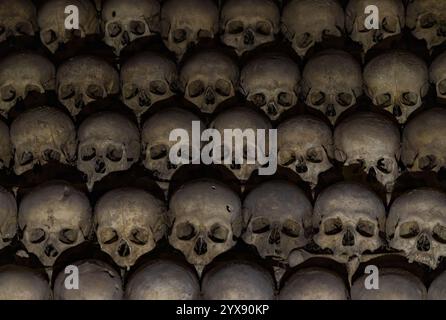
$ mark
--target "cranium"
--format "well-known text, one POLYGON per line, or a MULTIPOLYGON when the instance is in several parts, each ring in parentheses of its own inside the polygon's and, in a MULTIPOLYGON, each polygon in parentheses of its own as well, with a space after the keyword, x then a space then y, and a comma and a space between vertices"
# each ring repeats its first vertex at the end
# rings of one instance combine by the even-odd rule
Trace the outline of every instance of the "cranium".
POLYGON ((218 31, 219 10, 216 4, 211 0, 169 0, 163 3, 161 14, 161 31, 164 43, 169 50, 175 53, 178 59, 181 59, 188 48, 196 44, 203 38, 214 38, 218 31))
POLYGON ((203 51, 196 54, 186 61, 181 71, 180 76, 181 84, 184 89, 184 94, 186 99, 197 106, 203 113, 210 113, 214 112, 218 105, 230 98, 234 97, 238 87, 239 75, 239 69, 235 62, 229 57, 215 50, 203 51))
POLYGON ((57 91, 59 100, 70 112, 74 117, 78 114, 84 106, 94 101, 102 99, 119 92, 119 75, 113 66, 102 60, 93 56, 77 56, 66 61, 58 68, 57 75, 57 91))
POLYGON ((280 32, 280 13, 278 8, 274 1, 268 0, 246 0, 242 1, 236 0, 228 0, 223 5, 220 18, 220 23, 221 41, 228 46, 233 47, 239 56, 248 51, 252 50, 260 45, 274 41, 275 37, 280 32))
POLYGON ((11 148, 11 142, 10 138, 9 129, 7 125, 4 122, 0 121, 0 170, 5 168, 9 168, 10 163, 12 155, 11 148))
POLYGON ((48 0, 38 9, 38 22, 40 29, 40 38, 43 44, 54 54, 62 43, 64 45, 75 38, 84 38, 88 36, 98 34, 99 30, 99 21, 96 9, 93 3, 88 0, 48 0), (79 11, 79 29, 66 29, 65 24, 66 17, 65 8, 69 6, 76 6, 79 11))
POLYGON ((34 4, 29 0, 0 0, 0 43, 10 37, 29 36, 33 36, 38 31, 37 20, 37 13, 34 4))
POLYGON ((442 272, 439 276, 436 277, 430 285, 428 291, 427 296, 427 300, 445 300, 446 298, 446 272, 442 272))
POLYGON ((341 37, 344 33, 344 12, 337 0, 292 0, 284 7, 281 20, 281 25, 282 31, 286 39, 291 42, 291 45, 299 56, 304 57, 310 48, 311 48, 317 43, 323 41, 325 36, 341 37))
POLYGON ((429 87, 429 80, 428 69, 425 62, 412 53, 405 51, 392 51, 378 56, 368 63, 364 70, 364 82, 367 95, 372 99, 374 105, 383 108, 394 115, 401 124, 404 124, 412 112, 419 108, 422 104, 422 98, 427 94, 429 87))
POLYGON ((39 107, 25 112, 21 114, 15 119, 11 125, 10 131, 11 141, 14 152, 14 171, 18 176, 32 169, 36 165, 44 165, 49 162, 54 161, 71 165, 75 161, 76 155, 76 131, 72 120, 64 113, 56 108, 48 107, 39 107))
POLYGON ((249 62, 241 71, 240 84, 242 92, 246 97, 248 101, 252 102, 266 114, 272 120, 277 120, 281 115, 285 111, 296 104, 298 100, 300 76, 300 72, 297 64, 288 57, 281 55, 263 55, 249 62))
POLYGON ((0 300, 50 300, 52 295, 48 281, 40 274, 36 271, 30 268, 14 265, 7 265, 0 267, 0 300))
POLYGON ((279 165, 289 168, 295 172, 314 189, 318 182, 319 175, 333 167, 330 161, 333 157, 333 138, 331 129, 326 123, 319 119, 308 115, 294 117, 282 123, 278 127, 278 161, 279 165))
POLYGON ((430 67, 430 82, 435 85, 437 96, 439 98, 446 99, 446 51, 436 58, 433 62, 430 67))
POLYGON ((91 190, 95 182, 99 181, 110 173, 129 169, 134 163, 138 162, 140 155, 140 136, 139 131, 135 124, 125 117, 117 113, 109 112, 100 112, 92 115, 82 122, 78 130, 78 135, 79 141, 77 166, 79 170, 86 174, 88 179, 87 186, 91 190))
POLYGON ((19 205, 18 220, 18 225, 21 232, 21 241, 29 252, 35 254, 46 267, 52 267, 55 261, 63 252, 80 244, 87 240, 91 229, 91 210, 89 201, 86 195, 65 182, 52 182, 47 184, 38 186, 24 197, 19 205))
POLYGON ((96 229, 95 231, 102 250, 111 256, 116 263, 121 267, 128 269, 133 265, 139 257, 153 250, 157 242, 166 234, 166 210, 163 202, 142 189, 128 188, 124 188, 111 191, 102 196, 96 205, 94 223, 96 229))
POLYGON ((41 93, 55 89, 56 70, 53 64, 47 59, 37 54, 29 53, 15 53, 7 56, 0 61, 0 115, 7 117, 10 110, 15 105, 17 101, 25 99, 31 92, 35 91, 41 93))
POLYGON ((170 201, 170 207, 169 214, 173 223, 171 234, 169 236, 169 241, 172 246, 179 250, 185 255, 188 262, 194 265, 200 274, 205 266, 209 264, 215 257, 232 248, 236 243, 237 238, 241 236, 242 224, 241 202, 237 194, 223 184, 219 182, 211 180, 197 180, 188 183, 175 192, 170 201))
POLYGON ((10 244, 11 240, 15 237, 17 229, 17 206, 16 201, 13 195, 2 187, 0 187, 0 250, 4 248, 10 244))
POLYGON ((362 95, 363 91, 362 87, 363 83, 361 66, 353 57, 346 52, 338 50, 326 50, 311 58, 305 66, 302 77, 302 94, 306 104, 311 107, 322 112, 326 115, 333 125, 339 116, 347 109, 355 105, 358 97, 362 95))
POLYGON ((102 16, 103 26, 105 34, 104 40, 106 44, 112 47, 117 55, 128 45, 132 42, 140 38, 154 35, 160 31, 160 3, 156 0, 130 0, 126 1, 116 0, 106 0, 103 5, 102 16))

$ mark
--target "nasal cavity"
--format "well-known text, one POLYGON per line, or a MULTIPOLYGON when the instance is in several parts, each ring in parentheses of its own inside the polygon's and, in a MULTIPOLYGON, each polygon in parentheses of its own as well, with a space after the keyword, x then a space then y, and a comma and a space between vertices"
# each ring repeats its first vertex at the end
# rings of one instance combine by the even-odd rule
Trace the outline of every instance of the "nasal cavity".
POLYGON ((344 234, 342 241, 342 245, 345 246, 353 246, 355 243, 354 234, 348 229, 344 234))
POLYGON ((429 237, 425 234, 423 234, 418 238, 417 243, 417 247, 418 251, 426 252, 430 250, 430 246, 431 248, 429 237))
POLYGON ((129 256, 130 252, 130 248, 127 243, 128 242, 122 241, 119 245, 118 249, 118 253, 120 257, 125 257, 129 256))
POLYGON ((194 248, 194 250, 197 255, 202 255, 206 254, 207 250, 207 244, 203 238, 201 237, 199 237, 196 242, 194 248))
POLYGON ((50 244, 46 246, 44 251, 46 256, 49 257, 53 258, 57 256, 58 254, 58 252, 56 248, 51 244, 50 244))

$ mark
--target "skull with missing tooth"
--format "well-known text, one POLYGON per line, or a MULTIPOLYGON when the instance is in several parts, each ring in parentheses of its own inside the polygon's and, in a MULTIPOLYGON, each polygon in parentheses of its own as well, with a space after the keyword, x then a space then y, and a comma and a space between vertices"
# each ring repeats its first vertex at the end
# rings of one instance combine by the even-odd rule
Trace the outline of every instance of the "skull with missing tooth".
POLYGON ((11 142, 10 137, 9 128, 4 122, 0 121, 0 170, 1 170, 5 168, 9 168, 10 162, 12 157, 11 142))
POLYGON ((22 233, 21 240, 29 252, 35 254, 40 260, 45 267, 52 267, 55 261, 63 252, 80 244, 87 240, 90 234, 91 228, 91 209, 89 201, 86 195, 65 182, 53 182, 45 185, 40 185, 34 189, 24 197, 19 206, 18 219, 18 226, 22 233))
POLYGON ((50 300, 52 295, 50 286, 44 276, 31 268, 15 265, 5 265, 0 267, 0 300, 50 300))
POLYGON ((117 264, 121 267, 129 269, 136 261, 141 256, 153 250, 156 245, 157 241, 163 237, 166 231, 166 224, 165 207, 163 202, 144 190, 132 188, 123 188, 111 191, 106 194, 96 203, 94 224, 96 229, 95 231, 102 250, 110 255, 117 264))
POLYGON ((15 237, 17 228, 17 206, 16 201, 13 195, 2 187, 0 185, 0 250, 9 245, 12 239, 15 237))
POLYGON ((279 165, 289 168, 295 172, 313 188, 317 185, 320 174, 334 167, 329 160, 333 158, 333 137, 331 129, 326 123, 319 119, 308 115, 294 117, 282 123, 278 126, 278 161, 279 165))
POLYGON ((103 5, 102 16, 103 26, 105 34, 104 40, 106 44, 112 47, 117 55, 128 45, 132 42, 143 37, 152 36, 159 32, 160 26, 160 3, 156 0, 129 0, 125 1, 119 0, 106 0, 103 5))
POLYGON ((372 99, 374 105, 383 108, 394 115, 397 119, 399 123, 404 124, 410 115, 422 105, 422 98, 427 94, 429 87, 429 82, 428 69, 425 62, 412 53, 405 51, 393 51, 378 56, 368 63, 364 70, 364 82, 367 95, 372 99))
POLYGON ((197 43, 204 38, 212 39, 217 34, 218 30, 219 11, 217 5, 211 0, 169 0, 163 3, 161 14, 161 32, 165 46, 171 51, 175 53, 179 61, 189 48, 197 43))
POLYGON ((391 206, 387 220, 386 231, 390 247, 400 251, 408 258, 410 262, 414 261, 428 265, 433 269, 437 267, 440 257, 446 256, 446 196, 443 192, 431 189, 415 189, 397 198, 391 206))
POLYGON ((380 42, 387 38, 401 34, 402 30, 405 25, 405 9, 401 0, 375 0, 371 2, 367 0, 350 0, 347 6, 345 16, 346 26, 346 30, 352 40, 361 44, 364 52, 365 53, 380 42), (378 7, 379 19, 380 19, 378 29, 368 28, 365 24, 369 19, 370 12, 365 9, 371 5, 378 7))
POLYGON ((278 33, 280 28, 280 13, 276 4, 271 0, 246 0, 242 1, 236 0, 229 0, 224 3, 221 11, 220 24, 221 39, 224 44, 233 48, 239 56, 246 52, 254 49, 260 45, 274 41, 275 37, 278 33))
POLYGON ((170 209, 169 214, 173 224, 171 233, 169 236, 169 241, 172 246, 183 252, 188 262, 194 265, 199 273, 217 256, 233 247, 236 243, 237 238, 241 236, 242 224, 241 202, 237 194, 222 183, 211 180, 197 180, 183 185, 180 189, 175 192, 170 201, 170 209))
POLYGON ((117 113, 109 112, 101 112, 92 115, 83 121, 78 130, 78 136, 79 140, 77 165, 78 169, 87 175, 88 181, 87 185, 90 190, 93 188, 95 182, 99 181, 104 177, 113 172, 124 171, 130 168, 134 163, 138 162, 140 155, 140 136, 139 131, 135 124, 125 117, 117 113))
POLYGON ((96 9, 93 3, 88 0, 49 0, 42 5, 38 11, 38 22, 40 29, 40 38, 42 42, 52 53, 56 52, 61 44, 65 44, 76 38, 84 38, 88 36, 98 34, 99 30, 99 21, 96 9), (69 6, 76 6, 79 11, 79 29, 66 30, 65 23, 66 17, 65 8, 69 6))
POLYGON ((288 57, 280 55, 263 55, 251 61, 242 69, 240 81, 241 89, 247 100, 252 102, 266 114, 272 120, 277 120, 283 112, 296 104, 298 100, 300 73, 298 66, 295 62, 288 57))
POLYGON ((37 14, 36 9, 31 0, 0 0, 0 43, 10 37, 29 36, 33 36, 38 31, 37 20, 37 14))
POLYGON ((324 113, 333 125, 339 116, 346 110, 355 105, 358 97, 362 95, 363 91, 362 87, 363 85, 361 66, 353 57, 346 52, 338 50, 326 50, 311 58, 305 66, 302 77, 302 94, 306 104, 311 107, 324 113))
POLYGON ((20 99, 24 99, 32 92, 44 93, 55 89, 56 70, 53 64, 47 59, 39 55, 31 53, 15 53, 7 56, 0 61, 0 115, 7 117, 10 110, 16 103, 20 99))
POLYGON ((218 105, 230 98, 234 97, 238 85, 239 77, 239 72, 238 67, 235 62, 231 58, 215 50, 210 51, 203 51, 196 54, 186 61, 181 71, 180 78, 186 99, 197 106, 203 113, 210 113, 214 112, 218 105))
POLYGON ((105 98, 110 95, 118 94, 119 90, 119 74, 111 65, 104 61, 93 56, 77 56, 66 61, 58 68, 57 75, 57 88, 58 98, 62 103, 70 112, 74 117, 78 114, 84 106, 94 101, 105 98))
POLYGON ((310 202, 303 192, 296 186, 286 181, 277 180, 264 183, 260 185, 250 192, 244 201, 243 206, 243 214, 247 228, 243 235, 243 240, 247 243, 255 246, 258 252, 262 258, 271 258, 286 261, 291 251, 305 246, 309 241, 305 232, 309 228, 311 228, 311 219, 312 207, 310 202))
POLYGON ((430 82, 435 85, 437 96, 439 98, 446 99, 446 51, 436 58, 433 62, 430 67, 429 78, 430 76, 430 82))
POLYGON ((377 195, 367 188, 358 184, 346 182, 342 182, 331 186, 324 190, 318 197, 315 203, 313 215, 313 227, 318 230, 314 237, 314 242, 323 249, 329 249, 333 254, 336 259, 345 262, 352 257, 360 257, 362 254, 372 252, 380 248, 385 243, 380 234, 384 232, 386 213, 385 208, 381 200, 377 195))
POLYGON ((290 41, 293 48, 299 56, 304 57, 310 48, 311 48, 317 43, 323 41, 326 36, 342 37, 344 30, 344 12, 342 8, 336 0, 292 0, 284 7, 281 20, 281 24, 282 31, 288 41, 290 41))
POLYGON ((77 144, 75 127, 71 119, 64 113, 56 108, 48 107, 39 107, 25 112, 21 114, 15 119, 11 125, 10 131, 11 141, 14 152, 14 171, 18 176, 32 169, 36 165, 44 165, 49 162, 55 161, 62 163, 72 165, 76 158, 76 148, 77 144))

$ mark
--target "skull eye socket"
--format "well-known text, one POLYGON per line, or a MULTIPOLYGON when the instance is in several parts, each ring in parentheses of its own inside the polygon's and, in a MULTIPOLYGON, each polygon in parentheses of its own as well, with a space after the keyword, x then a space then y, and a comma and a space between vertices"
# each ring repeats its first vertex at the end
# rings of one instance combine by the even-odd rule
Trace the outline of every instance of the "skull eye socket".
POLYGON ((405 92, 407 93, 403 93, 402 98, 402 99, 401 103, 407 106, 414 106, 417 104, 418 100, 418 95, 415 93, 409 92, 405 92))
POLYGON ((184 42, 187 38, 187 31, 184 29, 177 29, 173 31, 172 36, 175 43, 179 43, 184 42))
POLYGON ((391 159, 382 158, 378 160, 377 165, 377 169, 383 173, 388 174, 392 172, 392 165, 393 163, 391 159))
POLYGON ((443 96, 446 95, 446 79, 443 80, 438 83, 438 93, 443 96))
POLYGON ((418 165, 420 169, 424 171, 428 171, 434 169, 437 165, 437 160, 435 155, 427 155, 420 157, 420 159, 418 161, 418 165))
POLYGON ((61 156, 60 152, 50 149, 48 149, 43 152, 43 158, 47 161, 60 161, 61 156))
POLYGON ((56 41, 57 37, 55 31, 51 30, 45 30, 47 31, 43 31, 41 35, 43 42, 47 45, 48 45, 56 41))
POLYGON ((111 244, 119 240, 119 237, 117 231, 111 228, 101 229, 99 236, 99 241, 104 244, 111 244))
POLYGON ((160 80, 150 81, 150 92, 157 95, 162 95, 166 94, 167 90, 167 84, 160 80))
POLYGON ((340 106, 341 105, 343 107, 347 107, 351 105, 353 102, 353 98, 352 94, 343 92, 337 95, 336 100, 340 106))
POLYGON ((113 145, 109 145, 107 149, 107 153, 106 157, 110 160, 114 162, 118 162, 122 159, 124 151, 123 151, 122 147, 117 147, 113 145))
POLYGON ((264 36, 269 36, 272 32, 272 28, 270 24, 266 21, 261 21, 257 23, 256 28, 256 32, 264 36))
POLYGON ((60 241, 65 244, 71 244, 75 243, 77 239, 78 233, 76 230, 72 229, 62 229, 64 230, 60 231, 59 238, 60 241))
POLYGON ((307 150, 307 155, 306 157, 309 162, 316 163, 320 163, 322 162, 324 157, 323 155, 323 151, 322 149, 317 147, 314 147, 307 150))
POLYGON ((278 96, 278 102, 281 106, 285 107, 289 107, 292 105, 293 101, 293 95, 289 93, 285 92, 281 92, 278 96))
POLYGON ((382 26, 385 31, 389 33, 396 33, 398 29, 398 26, 399 22, 397 17, 385 17, 382 22, 382 26))
POLYGON ((34 244, 40 243, 44 241, 46 237, 46 234, 44 230, 40 228, 35 228, 37 229, 32 229, 29 233, 29 241, 34 244))
POLYGON ((214 224, 211 228, 208 236, 213 242, 218 243, 224 243, 227 239, 229 232, 224 226, 218 224, 214 224))
POLYGON ((424 15, 422 15, 419 19, 421 28, 426 29, 432 28, 433 27, 437 24, 437 20, 435 15, 432 13, 428 13, 424 15))
POLYGON ((420 229, 418 223, 414 221, 410 222, 406 222, 402 224, 401 223, 399 234, 401 238, 408 239, 416 237, 420 232, 420 229))
POLYGON ((326 220, 323 225, 325 234, 328 235, 335 235, 340 233, 343 229, 343 224, 340 218, 331 218, 327 220, 326 220))
POLYGON ((25 21, 21 21, 23 22, 18 22, 15 27, 15 30, 21 35, 32 35, 33 31, 32 25, 29 22, 25 21))
POLYGON ((94 84, 90 84, 87 88, 86 92, 89 97, 95 100, 97 100, 103 98, 105 93, 103 89, 98 85, 94 84))
POLYGON ((140 228, 136 228, 132 230, 131 234, 130 241, 138 245, 145 245, 149 240, 149 234, 148 230, 140 228))
POLYGON ((124 84, 123 90, 122 88, 124 98, 127 100, 134 98, 138 93, 138 87, 134 84, 126 84, 125 86, 124 84))
POLYGON ((200 80, 196 80, 192 82, 191 82, 188 87, 189 96, 193 98, 200 96, 204 93, 205 88, 204 87, 204 83, 200 80))
POLYGON ((163 158, 167 156, 167 152, 168 150, 167 146, 163 145, 164 144, 161 144, 153 146, 150 149, 150 155, 151 159, 156 160, 162 159, 163 158))
POLYGON ((296 159, 294 153, 290 150, 279 150, 278 158, 280 165, 284 166, 288 166, 295 162, 296 159))
POLYGON ((283 225, 282 228, 282 233, 290 237, 295 238, 299 237, 300 231, 300 225, 296 221, 290 220, 286 220, 283 225))
POLYGON ((113 38, 118 36, 122 31, 122 29, 121 25, 117 22, 113 22, 109 24, 108 24, 107 28, 107 32, 109 35, 109 36, 113 38))
POLYGON ((258 234, 264 233, 269 231, 270 229, 270 223, 268 219, 260 217, 252 221, 251 226, 252 232, 258 234))
POLYGON ((75 89, 73 85, 71 84, 61 85, 59 92, 59 96, 62 100, 66 100, 72 98, 75 94, 75 89))
POLYGON ((242 21, 232 21, 228 23, 227 29, 229 34, 239 34, 243 32, 244 30, 244 26, 242 21))
POLYGON ((312 105, 318 106, 322 105, 325 101, 326 97, 324 93, 320 91, 318 92, 313 92, 310 97, 310 101, 312 105))
POLYGON ((387 93, 385 93, 376 97, 376 105, 380 107, 387 107, 391 106, 392 102, 391 100, 392 100, 391 94, 387 93))
POLYGON ((434 240, 443 244, 446 244, 446 227, 439 224, 438 224, 433 228, 433 233, 432 233, 434 240))
POLYGON ((304 49, 310 46, 313 42, 313 37, 310 33, 306 32, 298 36, 296 36, 296 44, 298 48, 304 49))
POLYGON ((146 25, 141 21, 131 21, 130 24, 130 32, 134 34, 139 36, 144 34, 146 30, 146 25))
POLYGON ((365 237, 372 237, 375 233, 375 225, 370 221, 368 221, 360 219, 356 227, 356 231, 361 235, 365 237))
POLYGON ((230 96, 232 87, 231 83, 223 79, 218 79, 215 86, 215 91, 221 96, 227 97, 230 96))
POLYGON ((196 234, 196 232, 195 228, 191 223, 187 222, 179 224, 176 228, 176 231, 178 239, 185 241, 191 240, 196 234))
POLYGON ((32 153, 28 151, 27 152, 23 152, 19 160, 19 163, 22 167, 23 166, 30 164, 34 159, 34 157, 32 153))
POLYGON ((0 89, 0 95, 2 100, 6 102, 10 102, 14 100, 16 96, 16 92, 13 86, 9 85, 6 85, 0 89))
POLYGON ((264 106, 266 103, 266 98, 264 94, 262 93, 258 93, 254 95, 253 95, 251 99, 254 104, 258 107, 264 106))
POLYGON ((89 161, 93 160, 96 156, 96 150, 94 147, 90 146, 83 146, 80 152, 82 161, 89 161))

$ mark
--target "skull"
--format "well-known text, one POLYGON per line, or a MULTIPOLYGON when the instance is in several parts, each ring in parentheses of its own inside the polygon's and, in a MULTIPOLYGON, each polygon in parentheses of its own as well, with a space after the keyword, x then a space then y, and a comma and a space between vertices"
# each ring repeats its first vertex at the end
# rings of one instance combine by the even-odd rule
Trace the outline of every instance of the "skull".
POLYGON ((169 98, 174 95, 174 91, 178 81, 177 69, 175 63, 164 57, 151 52, 145 52, 135 56, 123 65, 121 71, 122 101, 130 108, 134 111, 138 119, 155 103, 169 98))
POLYGON ((296 104, 298 99, 300 76, 300 72, 297 64, 288 57, 279 55, 264 55, 253 60, 243 67, 241 74, 240 83, 242 92, 247 98, 247 100, 252 102, 259 108, 272 120, 277 120, 281 115, 285 111, 296 104))
POLYGON ((221 41, 228 46, 234 48, 237 54, 240 56, 247 51, 252 50, 260 45, 274 41, 276 36, 280 30, 280 13, 278 8, 274 1, 268 0, 246 0, 242 1, 236 0, 229 0, 223 5, 220 20, 221 41))
POLYGON ((11 144, 9 130, 8 126, 4 123, 5 122, 0 121, 0 170, 5 168, 9 168, 10 163, 12 155, 11 148, 11 144))
POLYGON ((312 207, 310 202, 305 195, 297 186, 285 181, 276 180, 264 183, 258 186, 248 194, 243 204, 243 213, 247 229, 243 235, 243 240, 247 243, 255 246, 258 252, 262 258, 272 257, 274 259, 286 261, 291 251, 305 246, 309 241, 305 233, 306 229, 311 228, 311 221, 312 207))
POLYGON ((128 45, 132 42, 143 37, 152 36, 159 32, 160 27, 159 23, 160 13, 160 3, 156 0, 130 0, 126 1, 118 0, 108 0, 103 3, 102 18, 105 35, 104 40, 106 44, 112 46, 117 56, 128 45))
POLYGON ((378 56, 368 63, 364 71, 364 82, 367 94, 372 100, 374 105, 383 108, 394 115, 401 124, 404 124, 412 112, 419 108, 422 104, 422 98, 427 94, 429 87, 429 80, 428 69, 425 62, 410 52, 404 51, 392 51, 378 56))
POLYGON ((200 274, 205 266, 209 264, 214 258, 232 248, 236 243, 237 238, 241 235, 242 227, 242 223, 241 202, 237 194, 223 184, 219 182, 211 180, 197 180, 184 185, 175 192, 170 201, 170 209, 169 213, 173 224, 171 233, 169 236, 169 241, 172 246, 179 250, 185 255, 188 262, 194 265, 197 270, 200 274))
POLYGON ((167 260, 155 260, 147 263, 138 269, 130 278, 126 287, 125 298, 128 300, 198 300, 200 295, 200 287, 199 282, 195 274, 188 268, 180 264, 167 260))
POLYGON ((372 3, 367 0, 350 0, 347 6, 345 15, 346 23, 346 30, 352 40, 361 44, 363 49, 363 52, 366 53, 373 47, 385 39, 393 36, 400 35, 405 25, 405 9, 401 0, 376 0, 372 3), (369 29, 365 24, 369 13, 366 13, 366 9, 371 3, 379 9, 379 29, 369 29))
POLYGON ((372 252, 380 248, 384 245, 384 241, 379 234, 385 231, 385 223, 386 213, 385 208, 382 202, 375 193, 361 185, 347 182, 342 182, 331 186, 324 190, 318 197, 315 203, 313 218, 313 227, 318 230, 314 237, 315 243, 323 249, 327 249, 331 250, 336 258, 345 261, 352 257, 360 257, 362 254, 372 252))
POLYGON ((259 266, 243 261, 231 261, 217 266, 207 272, 203 278, 202 287, 202 291, 203 299, 208 300, 273 300, 275 297, 275 285, 271 274, 259 266))
POLYGON ((316 43, 322 42, 326 36, 342 37, 344 30, 344 12, 342 8, 336 0, 292 0, 284 7, 281 20, 282 27, 282 31, 286 39, 291 42, 292 47, 300 57, 304 57, 307 53, 309 49, 313 47, 316 43))
POLYGON ((333 125, 334 125, 339 115, 349 108, 355 105, 358 97, 362 95, 363 91, 362 87, 363 85, 361 65, 350 55, 346 52, 338 50, 326 50, 309 60, 303 71, 302 82, 302 94, 306 104, 312 108, 320 111, 325 114, 333 125))
POLYGON ((200 52, 196 54, 186 61, 181 71, 180 77, 182 86, 185 92, 185 98, 192 103, 199 107, 202 112, 207 113, 213 113, 218 105, 227 100, 235 96, 236 90, 238 86, 239 74, 239 69, 235 62, 229 57, 218 51, 213 50, 200 52))
POLYGON ((10 133, 12 145, 14 152, 14 171, 18 176, 30 170, 36 165, 45 165, 46 163, 54 161, 71 165, 75 161, 76 155, 76 132, 75 127, 72 121, 66 114, 55 108, 49 107, 39 107, 25 112, 19 115, 11 124, 10 133))
POLYGON ((64 272, 60 272, 55 279, 54 288, 54 300, 121 300, 123 296, 122 282, 118 273, 109 265, 98 260, 86 260, 84 261, 79 261, 70 265, 77 267, 80 285, 78 289, 76 290, 66 288, 65 282, 67 278, 67 274, 64 272))
POLYGON ((114 68, 106 62, 93 56, 79 56, 70 59, 62 64, 58 69, 57 74, 57 91, 59 100, 70 112, 74 117, 78 114, 84 106, 94 101, 105 98, 109 95, 113 95, 119 93, 119 74, 114 68))
POLYGON ((0 267, 0 300, 50 300, 52 295, 49 284, 43 276, 36 271, 30 268, 14 265, 7 265, 0 267))
POLYGON ((19 230, 22 232, 21 241, 29 252, 35 254, 46 267, 52 267, 55 261, 61 253, 86 241, 91 229, 91 210, 89 201, 85 194, 79 191, 65 182, 53 182, 45 185, 38 186, 24 197, 19 206, 18 219, 19 230))
POLYGON ((319 268, 306 268, 298 271, 291 276, 286 282, 283 288, 281 289, 279 297, 280 300, 348 300, 349 294, 348 290, 344 281, 341 277, 332 271, 319 268))
POLYGON ((169 0, 163 3, 161 14, 161 31, 163 39, 165 45, 170 51, 174 52, 179 60, 181 59, 188 48, 198 43, 202 38, 214 38, 218 31, 219 10, 212 0, 169 0))
POLYGON ((117 113, 109 112, 101 112, 92 115, 82 122, 78 130, 78 136, 79 140, 77 165, 78 169, 87 175, 88 180, 87 185, 91 192, 95 182, 99 181, 104 177, 113 172, 124 171, 129 169, 134 163, 138 162, 140 154, 140 136, 139 131, 135 124, 125 117, 117 113))
POLYGON ((7 56, 0 61, 0 115, 7 117, 10 110, 15 105, 18 100, 23 100, 32 92, 44 93, 55 89, 55 85, 56 73, 54 65, 47 59, 39 55, 31 53, 18 53, 7 56))
POLYGON ((95 209, 95 219, 94 223, 98 240, 102 250, 111 256, 116 263, 121 267, 128 269, 133 265, 139 257, 153 250, 156 246, 156 242, 162 238, 166 231, 166 218, 165 214, 166 210, 163 202, 159 200, 144 190, 132 188, 124 188, 111 191, 104 195, 97 203, 95 209))
POLYGON ((379 276, 379 289, 375 289, 371 290, 365 286, 367 275, 364 275, 355 281, 351 289, 351 296, 352 300, 422 300, 426 299, 426 289, 423 283, 417 277, 405 270, 393 269, 385 268, 387 269, 380 269, 379 276))
POLYGON ((294 117, 282 123, 278 127, 278 161, 281 166, 289 168, 295 172, 313 188, 317 185, 320 174, 334 167, 329 160, 333 158, 333 136, 330 127, 324 122, 314 117, 307 115, 294 117))
POLYGON ((349 117, 340 123, 335 129, 334 134, 335 156, 338 161, 342 162, 344 166, 359 164, 364 172, 377 179, 386 189, 388 193, 392 192, 395 182, 399 175, 399 171, 398 162, 400 158, 400 134, 398 126, 390 120, 378 113, 366 112, 361 112, 349 117))
POLYGON ((38 22, 40 29, 40 38, 43 44, 53 53, 55 53, 61 44, 65 44, 76 38, 84 38, 90 35, 98 34, 99 30, 99 21, 96 9, 93 3, 88 0, 49 0, 44 3, 38 11, 38 22), (75 5, 79 11, 79 29, 66 30, 65 23, 66 18, 65 7, 75 5))
POLYGON ((16 201, 14 197, 11 193, 0 187, 0 250, 4 248, 10 244, 11 240, 15 237, 17 228, 17 206, 16 201))
POLYGON ((444 52, 435 59, 430 68, 430 82, 435 85, 437 96, 438 97, 446 100, 446 52, 444 52))
POLYGON ((442 272, 439 276, 434 279, 430 286, 428 290, 427 296, 427 300, 445 300, 446 298, 446 272, 442 272))
POLYGON ((36 9, 31 0, 1 0, 0 3, 0 43, 4 41, 9 37, 32 36, 38 31, 37 20, 37 14, 36 9))
POLYGON ((426 41, 427 45, 430 50, 434 47, 440 45, 446 41, 446 5, 443 1, 431 0, 411 0, 408 5, 407 10, 406 23, 407 27, 411 29, 414 36, 418 39, 426 41))
MULTIPOLYGON (((201 120, 191 112, 177 108, 169 108, 162 110, 155 114, 145 122, 142 131, 142 145, 144 162, 143 163, 146 168, 151 171, 157 179, 166 181, 170 180, 181 164, 176 165, 172 163, 169 156, 170 149, 179 142, 169 140, 170 133, 174 130, 179 129, 186 130, 190 138, 192 137, 192 122, 201 120)), ((194 146, 188 145, 187 148, 192 155, 193 151, 189 149, 194 147, 194 146)), ((200 128, 204 128, 204 124, 200 122, 200 128)), ((195 150, 197 153, 201 150, 195 150)))
POLYGON ((415 261, 430 266, 433 270, 437 267, 439 258, 446 255, 446 194, 437 190, 429 189, 415 189, 397 198, 391 206, 388 217, 386 227, 386 231, 390 247, 400 251, 409 259, 409 263, 415 261))

